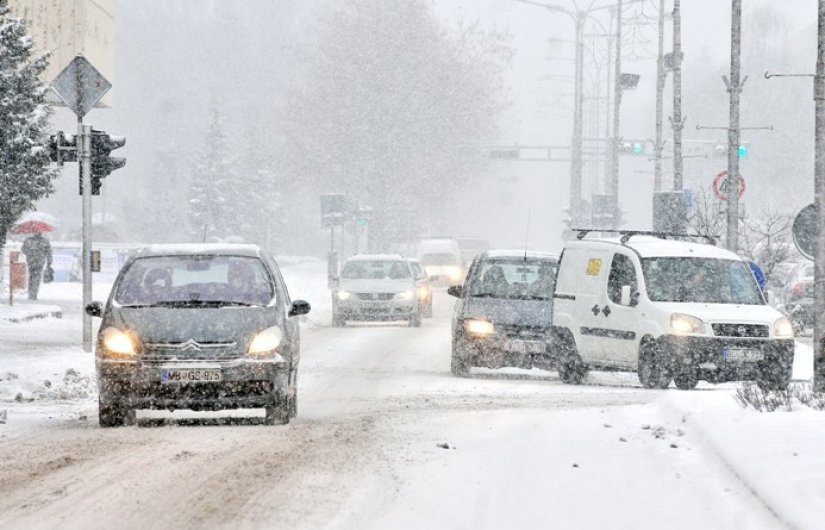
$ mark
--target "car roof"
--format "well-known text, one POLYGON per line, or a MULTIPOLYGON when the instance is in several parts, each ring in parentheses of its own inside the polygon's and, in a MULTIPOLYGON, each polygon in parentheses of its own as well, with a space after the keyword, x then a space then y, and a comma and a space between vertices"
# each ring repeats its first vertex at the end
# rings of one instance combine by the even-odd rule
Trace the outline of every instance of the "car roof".
POLYGON ((360 254, 351 257, 346 260, 346 262, 353 261, 403 261, 406 259, 399 254, 360 254))
POLYGON ((664 239, 652 236, 639 235, 631 238, 623 243, 621 237, 609 238, 598 238, 577 240, 568 242, 566 246, 572 248, 592 248, 593 245, 602 246, 608 245, 613 246, 622 246, 633 250, 643 258, 652 257, 687 257, 725 259, 742 261, 740 257, 731 251, 713 245, 670 239, 664 239))
POLYGON ((549 252, 518 249, 494 249, 482 253, 480 259, 491 258, 524 258, 533 259, 558 260, 559 256, 558 254, 549 252))
POLYGON ((174 244, 150 245, 142 248, 137 252, 136 257, 180 256, 191 255, 216 255, 239 256, 260 257, 262 251, 259 246, 252 244, 234 244, 212 243, 206 243, 202 244, 174 244))

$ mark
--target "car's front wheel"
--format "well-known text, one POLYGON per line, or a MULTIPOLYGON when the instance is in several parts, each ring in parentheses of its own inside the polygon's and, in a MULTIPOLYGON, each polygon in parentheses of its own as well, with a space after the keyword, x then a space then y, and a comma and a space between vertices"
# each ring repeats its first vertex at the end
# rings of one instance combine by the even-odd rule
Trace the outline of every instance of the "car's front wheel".
POLYGON ((265 407, 265 414, 264 423, 267 425, 277 425, 288 424, 291 416, 290 414, 292 406, 292 400, 285 396, 281 400, 277 400, 265 407))
POLYGON ((470 373, 470 364, 468 348, 460 338, 457 337, 453 339, 451 355, 451 374, 458 377, 467 377, 470 373))
POLYGON ((662 351, 657 347, 655 342, 651 340, 646 340, 640 345, 637 372, 640 383, 646 388, 655 388, 664 389, 668 387, 672 378, 670 370, 662 351))

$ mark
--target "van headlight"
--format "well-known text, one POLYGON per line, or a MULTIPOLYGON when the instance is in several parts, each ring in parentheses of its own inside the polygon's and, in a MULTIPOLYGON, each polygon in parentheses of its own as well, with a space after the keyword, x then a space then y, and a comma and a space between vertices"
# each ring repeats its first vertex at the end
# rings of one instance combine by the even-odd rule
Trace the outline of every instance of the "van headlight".
POLYGON ((780 317, 774 324, 774 335, 778 338, 794 338, 794 331, 793 326, 790 320, 786 317, 780 317))
POLYGON ((417 290, 419 299, 424 300, 428 297, 430 293, 430 289, 426 286, 419 286, 417 290))
POLYGON ((282 329, 278 326, 273 326, 258 333, 253 339, 250 345, 248 352, 251 355, 258 355, 269 354, 280 346, 283 336, 282 329))
POLYGON ((102 343, 107 353, 131 356, 136 355, 136 342, 129 334, 114 327, 106 327, 102 333, 102 343))
POLYGON ((408 301, 413 299, 415 295, 413 291, 409 290, 405 290, 396 294, 395 297, 398 300, 408 301))
POLYGON ((464 321, 464 327, 467 332, 473 335, 483 336, 492 335, 495 331, 493 324, 489 321, 477 319, 468 319, 464 321))
POLYGON ((347 291, 338 291, 337 294, 337 299, 341 301, 345 301, 351 299, 352 295, 353 294, 347 291))
POLYGON ((679 313, 672 313, 670 320, 670 326, 672 331, 678 334, 705 334, 705 326, 702 320, 696 317, 679 313))

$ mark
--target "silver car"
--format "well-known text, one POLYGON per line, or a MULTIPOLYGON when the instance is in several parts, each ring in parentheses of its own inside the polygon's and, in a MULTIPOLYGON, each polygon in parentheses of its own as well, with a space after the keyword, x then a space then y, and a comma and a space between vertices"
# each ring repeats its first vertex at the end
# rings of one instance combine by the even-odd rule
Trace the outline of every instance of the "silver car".
POLYGON ((384 321, 407 321, 411 327, 420 327, 422 315, 417 286, 409 261, 399 255, 357 255, 344 262, 339 279, 332 292, 332 326, 339 327, 351 320, 384 321))
POLYGON ((117 277, 106 305, 95 302, 86 307, 87 314, 102 318, 95 352, 99 394, 99 421, 102 428, 134 423, 136 408, 214 410, 232 408, 264 408, 266 424, 286 423, 297 414, 297 373, 300 356, 300 340, 297 316, 309 313, 310 307, 306 301, 291 301, 277 266, 270 256, 254 245, 177 245, 145 248, 128 260, 117 277))

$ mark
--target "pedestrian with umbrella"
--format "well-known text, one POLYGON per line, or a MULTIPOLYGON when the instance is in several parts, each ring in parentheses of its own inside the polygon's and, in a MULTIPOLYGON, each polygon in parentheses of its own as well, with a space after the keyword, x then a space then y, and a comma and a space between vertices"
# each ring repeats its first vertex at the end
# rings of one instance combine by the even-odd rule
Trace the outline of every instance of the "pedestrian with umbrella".
POLYGON ((52 257, 52 250, 49 240, 43 236, 43 232, 52 230, 52 226, 44 221, 30 219, 15 226, 13 232, 19 234, 28 233, 32 234, 24 240, 21 251, 25 255, 28 268, 28 300, 37 300, 41 279, 47 283, 53 280, 52 257))

